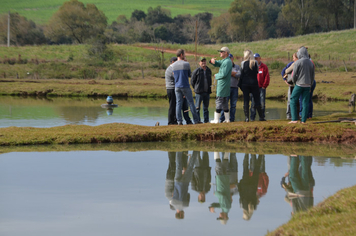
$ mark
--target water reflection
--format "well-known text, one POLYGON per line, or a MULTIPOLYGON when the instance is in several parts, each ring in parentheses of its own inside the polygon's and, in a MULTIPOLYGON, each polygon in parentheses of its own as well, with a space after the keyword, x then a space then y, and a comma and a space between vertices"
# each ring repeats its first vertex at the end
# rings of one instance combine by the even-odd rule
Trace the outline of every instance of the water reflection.
POLYGON ((305 156, 291 155, 288 159, 289 170, 282 179, 281 183, 282 187, 286 190, 286 195, 285 200, 291 205, 293 214, 299 211, 304 211, 313 206, 314 202, 313 190, 315 185, 315 181, 311 170, 312 160, 312 156, 305 156), (289 181, 287 183, 285 179, 289 177, 289 181))
POLYGON ((171 209, 175 209, 176 213, 175 215, 176 219, 184 219, 184 208, 189 206, 190 199, 190 195, 188 191, 189 184, 192 178, 194 166, 198 157, 199 152, 194 151, 192 156, 191 154, 188 161, 188 152, 177 152, 176 157, 176 170, 174 180, 174 186, 172 199, 170 202, 171 209))
MULTIPOLYGON (((212 143, 199 146, 188 143, 151 143, 151 149, 144 143, 141 144, 90 145, 45 147, 39 146, 37 150, 31 150, 27 147, 23 147, 0 155, 0 216, 0 235, 23 235, 34 236, 51 235, 55 236, 64 235, 72 236, 83 235, 155 235, 159 234, 172 236, 185 234, 210 235, 220 234, 233 235, 238 232, 242 235, 263 235, 288 221, 292 212, 303 210, 319 202, 341 189, 355 184, 355 159, 327 158, 323 161, 321 155, 325 152, 330 155, 337 152, 341 155, 340 149, 318 146, 298 148, 291 143, 287 148, 300 155, 294 156, 275 154, 271 144, 266 145, 266 149, 245 143, 245 149, 237 143, 231 144, 212 143), (286 204, 283 197, 288 193, 278 184, 287 171, 284 183, 290 187, 289 201, 292 205, 286 204), (301 180, 300 187, 294 188, 292 174, 301 180), (316 158, 309 155, 311 148, 321 150, 316 158), (315 178, 319 187, 314 188, 310 180, 315 178), (303 178, 308 179, 309 185, 303 182, 303 178), (241 149, 245 153, 235 153, 241 149), (286 159, 290 159, 289 169, 286 159)), ((355 153, 344 148, 349 153, 355 153)))
POLYGON ((214 152, 214 157, 216 168, 215 166, 216 175, 215 179, 216 183, 215 184, 216 189, 213 194, 218 198, 219 202, 217 203, 212 203, 209 207, 209 212, 215 213, 215 208, 220 208, 221 211, 217 220, 220 220, 221 224, 226 224, 229 218, 228 214, 231 208, 233 191, 230 191, 230 185, 232 189, 236 189, 236 184, 235 177, 237 177, 237 164, 236 157, 233 156, 229 159, 230 156, 228 152, 222 153, 222 160, 221 160, 219 152, 214 152))
MULTIPOLYGON (((119 108, 115 108, 115 112, 99 107, 103 103, 103 99, 87 98, 57 98, 47 99, 0 96, 0 127, 18 126, 41 127, 50 127, 71 124, 98 125, 115 122, 153 126, 158 121, 162 125, 167 125, 168 121, 167 113, 168 109, 168 102, 164 99, 118 99, 119 108)), ((346 102, 318 102, 314 104, 315 116, 320 116, 338 112, 348 112, 348 107, 346 102)), ((266 117, 268 120, 279 119, 285 119, 285 101, 269 100, 266 106, 266 117)), ((242 101, 239 100, 237 104, 236 121, 240 121, 244 120, 244 115, 242 111, 242 101)), ((209 111, 213 116, 214 109, 210 106, 209 111)), ((211 106, 215 106, 215 102, 210 102, 211 106)))

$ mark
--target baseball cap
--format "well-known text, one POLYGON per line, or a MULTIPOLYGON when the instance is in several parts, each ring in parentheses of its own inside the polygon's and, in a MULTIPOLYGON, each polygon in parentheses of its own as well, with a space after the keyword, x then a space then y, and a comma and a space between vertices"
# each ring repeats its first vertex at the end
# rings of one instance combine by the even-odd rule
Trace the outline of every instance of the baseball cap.
POLYGON ((177 57, 172 57, 170 60, 171 63, 177 61, 177 57))
POLYGON ((231 54, 229 54, 229 58, 235 57, 231 54))
POLYGON ((260 54, 256 53, 254 55, 255 58, 260 57, 261 57, 260 54))
POLYGON ((199 60, 200 61, 206 60, 206 58, 204 57, 200 57, 199 60))
POLYGON ((230 51, 228 47, 223 47, 219 50, 217 51, 220 52, 225 52, 230 53, 230 51))

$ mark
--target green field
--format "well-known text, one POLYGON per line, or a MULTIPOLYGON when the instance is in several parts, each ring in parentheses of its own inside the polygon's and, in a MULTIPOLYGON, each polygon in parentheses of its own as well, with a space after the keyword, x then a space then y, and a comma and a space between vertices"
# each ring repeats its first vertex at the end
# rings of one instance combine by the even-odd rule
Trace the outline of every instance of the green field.
MULTIPOLYGON (((251 49, 254 53, 258 52, 262 58, 275 59, 288 59, 288 51, 291 59, 292 54, 297 51, 300 46, 307 46, 313 60, 321 61, 340 62, 344 60, 347 65, 347 61, 356 61, 356 30, 352 29, 351 30, 335 31, 324 33, 318 33, 286 38, 270 39, 259 41, 250 42, 232 43, 225 45, 218 44, 214 45, 208 45, 198 46, 198 53, 213 55, 218 56, 217 49, 219 49, 223 46, 228 46, 231 52, 235 56, 242 57, 243 51, 245 49, 251 49)), ((189 51, 194 52, 195 48, 194 44, 187 45, 171 44, 166 44, 162 46, 165 48, 177 49, 181 47, 189 51)), ((355 63, 351 64, 355 66, 355 63)))
MULTIPOLYGON (((165 0, 149 0, 151 1, 139 0, 128 1, 120 0, 113 1, 101 0, 81 0, 85 4, 89 3, 91 4, 95 4, 99 10, 102 10, 107 17, 109 25, 113 21, 120 15, 125 15, 129 18, 135 9, 142 10, 146 12, 149 7, 155 8, 156 6, 160 6, 165 9, 169 9, 173 17, 182 14, 189 14, 194 15, 203 12, 210 12, 215 15, 219 15, 223 12, 227 11, 232 0, 209 1, 197 0, 181 1, 165 0)), ((14 1, 6 0, 2 0, 0 6, 0 14, 9 12, 16 12, 38 23, 42 24, 46 23, 65 1, 66 0, 49 0, 45 1, 41 0, 34 0, 30 1, 24 0, 18 0, 14 1)))

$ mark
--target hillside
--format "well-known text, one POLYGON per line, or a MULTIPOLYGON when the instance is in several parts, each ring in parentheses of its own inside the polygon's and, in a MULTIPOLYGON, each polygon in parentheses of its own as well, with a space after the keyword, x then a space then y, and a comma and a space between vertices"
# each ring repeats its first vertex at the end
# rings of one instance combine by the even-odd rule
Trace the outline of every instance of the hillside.
MULTIPOLYGON (((309 47, 309 52, 313 60, 319 61, 327 66, 330 63, 337 62, 343 64, 343 59, 347 65, 351 61, 351 66, 356 66, 354 62, 356 61, 356 30, 350 29, 352 30, 333 31, 325 33, 317 33, 293 37, 273 39, 269 39, 260 41, 236 43, 231 43, 224 45, 220 44, 212 45, 204 45, 198 47, 198 53, 218 56, 216 50, 221 48, 223 46, 228 46, 231 52, 237 56, 241 57, 244 49, 250 49, 254 52, 258 52, 263 58, 267 58, 268 60, 287 59, 289 51, 291 57, 294 52, 301 46, 305 46, 309 47)), ((181 47, 193 53, 195 49, 195 44, 186 45, 171 44, 166 44, 162 47, 172 49, 177 49, 181 47)))
MULTIPOLYGON (((149 0, 151 1, 140 0, 126 1, 122 0, 110 1, 100 0, 81 0, 85 4, 89 3, 91 4, 95 4, 99 10, 102 10, 107 17, 109 25, 113 21, 120 15, 124 15, 129 18, 135 9, 146 11, 150 7, 154 8, 159 5, 163 8, 171 10, 172 17, 181 14, 189 14, 194 15, 203 12, 210 12, 216 15, 220 15, 221 12, 227 11, 232 0, 209 1, 197 0, 183 1, 163 0, 149 0)), ((19 0, 13 1, 7 0, 3 0, 0 6, 0 14, 6 13, 10 10, 12 12, 16 12, 32 20, 37 23, 43 24, 47 22, 52 16, 66 0, 49 0, 45 1, 41 0, 34 0, 30 1, 24 0, 19 0)))

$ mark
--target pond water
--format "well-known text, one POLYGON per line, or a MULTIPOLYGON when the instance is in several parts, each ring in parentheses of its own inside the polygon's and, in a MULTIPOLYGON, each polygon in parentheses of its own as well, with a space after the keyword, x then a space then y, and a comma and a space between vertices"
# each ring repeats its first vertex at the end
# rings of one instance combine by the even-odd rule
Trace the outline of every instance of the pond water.
POLYGON ((95 150, 75 151, 8 152, 0 155, 0 235, 13 236, 102 235, 263 235, 289 221, 292 212, 310 207, 317 204, 340 189, 356 184, 356 160, 316 156, 288 156, 280 154, 263 154, 208 152, 187 150, 180 152, 152 150, 140 151, 123 151, 95 150), (289 170, 293 189, 298 184, 293 178, 300 174, 309 181, 298 183, 306 186, 298 197, 288 194, 281 186, 281 179, 289 170), (205 190, 205 202, 198 200, 199 195, 205 190), (181 214, 184 210, 184 219, 176 219, 176 213, 181 214), (227 212, 228 221, 224 214, 217 220, 221 212, 227 212))
MULTIPOLYGON (((105 103, 105 99, 81 98, 40 98, 0 97, 0 127, 18 126, 35 127, 49 127, 76 124, 90 125, 94 126, 114 122, 151 126, 155 125, 157 121, 162 125, 167 125, 168 107, 168 100, 164 99, 114 99, 114 103, 120 106, 109 111, 100 107, 105 103)), ((337 112, 348 112, 347 102, 314 102, 314 116, 321 116, 337 112)), ((286 101, 266 100, 266 120, 286 119, 286 101)), ((239 99, 237 105, 236 120, 240 122, 244 120, 242 99, 239 99)), ((213 115, 215 108, 215 100, 211 100, 209 109, 210 119, 213 119, 213 115)), ((202 110, 201 117, 203 118, 202 110)))

